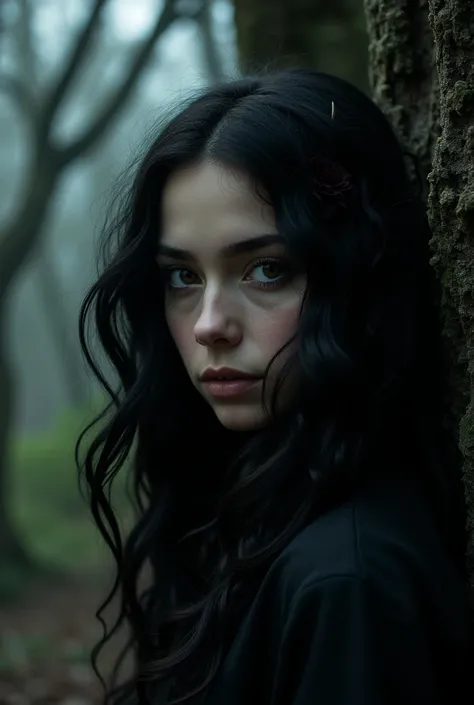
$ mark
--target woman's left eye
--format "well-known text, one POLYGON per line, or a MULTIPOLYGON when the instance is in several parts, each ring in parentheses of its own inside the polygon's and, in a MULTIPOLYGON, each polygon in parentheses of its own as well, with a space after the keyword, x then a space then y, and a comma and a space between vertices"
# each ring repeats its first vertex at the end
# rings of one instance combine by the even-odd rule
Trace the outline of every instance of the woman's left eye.
POLYGON ((254 264, 246 280, 250 280, 255 282, 261 286, 274 286, 282 283, 282 280, 287 278, 288 274, 288 266, 284 262, 277 260, 263 260, 254 264))

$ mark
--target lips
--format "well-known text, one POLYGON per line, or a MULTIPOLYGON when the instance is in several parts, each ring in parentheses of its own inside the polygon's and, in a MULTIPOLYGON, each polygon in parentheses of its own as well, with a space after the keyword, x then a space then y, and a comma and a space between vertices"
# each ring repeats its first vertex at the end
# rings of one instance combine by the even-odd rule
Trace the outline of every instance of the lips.
POLYGON ((258 375, 231 368, 219 368, 215 369, 209 368, 202 374, 200 379, 206 392, 211 396, 215 398, 226 398, 239 397, 244 395, 255 387, 261 379, 261 375, 258 375))
POLYGON ((236 397, 241 397, 256 387, 260 382, 260 378, 253 378, 215 379, 203 382, 202 384, 206 392, 212 397, 222 399, 236 397))
POLYGON ((201 382, 206 382, 217 381, 221 382, 225 381, 248 380, 254 380, 261 379, 261 375, 250 373, 248 372, 226 367, 220 368, 207 368, 200 377, 201 382))

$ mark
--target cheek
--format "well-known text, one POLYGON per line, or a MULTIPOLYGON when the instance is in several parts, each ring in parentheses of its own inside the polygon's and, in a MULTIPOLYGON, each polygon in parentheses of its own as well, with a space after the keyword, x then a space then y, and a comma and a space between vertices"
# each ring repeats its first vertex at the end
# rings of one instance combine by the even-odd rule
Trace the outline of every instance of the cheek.
MULTIPOLYGON (((261 349, 265 351, 270 357, 286 344, 291 337, 295 334, 297 330, 300 311, 300 303, 298 302, 293 306, 277 309, 266 317, 260 324, 256 333, 260 343, 261 349)), ((290 351, 289 347, 281 356, 283 360, 290 351)))
POLYGON ((165 317, 171 336, 182 359, 186 366, 188 365, 193 347, 193 340, 192 331, 187 320, 186 316, 180 315, 176 313, 172 313, 167 312, 165 317))

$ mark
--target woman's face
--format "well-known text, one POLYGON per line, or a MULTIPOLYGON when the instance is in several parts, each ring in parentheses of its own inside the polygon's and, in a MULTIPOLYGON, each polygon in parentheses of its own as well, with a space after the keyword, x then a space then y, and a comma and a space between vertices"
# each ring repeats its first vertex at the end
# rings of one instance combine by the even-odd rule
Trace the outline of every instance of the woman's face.
MULTIPOLYGON (((204 162, 173 172, 164 189, 162 207, 162 235, 158 247, 157 261, 166 279, 165 307, 167 324, 193 385, 211 406, 220 422, 228 429, 247 431, 261 427, 268 422, 262 403, 262 389, 264 372, 273 355, 295 335, 306 281, 303 273, 294 272, 282 238, 277 232, 273 209, 255 195, 246 176, 215 163, 204 162)), ((291 345, 273 363, 266 388, 270 397, 274 377, 292 350, 291 345)), ((284 405, 288 401, 289 389, 288 384, 278 403, 284 405)))

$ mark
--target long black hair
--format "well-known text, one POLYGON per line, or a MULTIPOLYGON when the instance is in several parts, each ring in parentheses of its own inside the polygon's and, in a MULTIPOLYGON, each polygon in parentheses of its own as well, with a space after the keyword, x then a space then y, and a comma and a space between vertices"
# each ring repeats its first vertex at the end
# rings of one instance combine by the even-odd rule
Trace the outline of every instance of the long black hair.
POLYGON ((206 693, 241 616, 273 559, 306 524, 351 493, 371 472, 383 472, 388 466, 416 475, 426 492, 437 525, 454 560, 461 566, 464 551, 459 469, 443 425, 446 376, 440 342, 439 291, 430 263, 429 234, 423 205, 412 190, 401 148, 385 117, 367 96, 343 80, 310 70, 294 69, 249 77, 211 87, 195 96, 158 133, 135 169, 133 183, 114 218, 105 226, 103 271, 86 296, 80 315, 80 341, 89 364, 111 399, 81 462, 79 449, 86 436, 80 437, 75 455, 87 484, 93 517, 113 553, 117 565, 116 582, 101 609, 120 596, 119 619, 96 648, 92 658, 121 625, 127 624, 134 663, 132 678, 108 691, 107 702, 183 703, 206 693), (161 193, 172 171, 205 158, 250 174, 258 194, 273 205, 278 231, 285 237, 290 255, 305 268, 308 280, 294 351, 280 377, 298 363, 303 378, 290 413, 283 414, 257 433, 232 433, 222 427, 190 382, 165 323, 163 286, 155 259, 160 232, 161 193), (135 525, 124 538, 109 495, 111 481, 123 467, 129 468, 137 511, 135 525), (89 318, 120 383, 115 389, 94 359, 86 328, 89 318))

